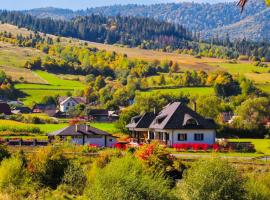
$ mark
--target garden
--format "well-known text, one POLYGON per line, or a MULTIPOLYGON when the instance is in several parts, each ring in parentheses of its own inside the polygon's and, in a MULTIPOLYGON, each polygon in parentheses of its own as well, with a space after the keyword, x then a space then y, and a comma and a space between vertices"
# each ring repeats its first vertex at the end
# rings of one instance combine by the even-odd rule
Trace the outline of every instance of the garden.
POLYGON ((222 159, 216 156, 206 159, 196 159, 191 162, 172 156, 169 150, 155 143, 148 145, 144 145, 139 148, 129 148, 125 150, 109 149, 101 150, 95 147, 77 146, 66 143, 59 143, 53 146, 41 147, 30 153, 25 154, 23 150, 19 151, 10 151, 4 146, 0 146, 0 197, 12 199, 42 199, 46 198, 53 199, 91 199, 95 200, 112 199, 121 200, 134 199, 143 200, 147 199, 166 200, 205 199, 219 200, 222 199, 249 200, 254 199, 267 199, 270 194, 270 189, 269 185, 270 177, 270 169, 268 165, 260 164, 235 163, 226 159, 222 159), (91 156, 89 153, 99 153, 91 156))

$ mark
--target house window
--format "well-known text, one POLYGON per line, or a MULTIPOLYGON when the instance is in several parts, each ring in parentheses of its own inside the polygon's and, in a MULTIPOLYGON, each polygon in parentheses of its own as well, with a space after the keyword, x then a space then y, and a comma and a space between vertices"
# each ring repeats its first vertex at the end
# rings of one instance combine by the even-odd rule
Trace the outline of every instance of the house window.
POLYGON ((197 125, 197 121, 194 119, 190 119, 186 121, 186 126, 196 126, 197 125))
POLYGON ((109 142, 113 142, 113 139, 109 139, 109 142))
POLYGON ((178 134, 178 141, 187 141, 187 134, 178 134))
POLYGON ((203 141, 204 139, 204 134, 194 134, 194 140, 197 141, 203 141))

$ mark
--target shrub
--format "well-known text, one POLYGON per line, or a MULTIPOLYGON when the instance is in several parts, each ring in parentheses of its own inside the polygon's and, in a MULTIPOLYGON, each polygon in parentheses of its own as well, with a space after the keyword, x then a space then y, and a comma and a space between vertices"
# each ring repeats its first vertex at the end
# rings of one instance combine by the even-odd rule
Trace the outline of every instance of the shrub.
POLYGON ((0 145, 0 163, 3 159, 8 158, 10 157, 10 153, 8 151, 6 146, 2 145, 0 145))
POLYGON ((11 157, 13 158, 6 159, 2 161, 0 168, 0 187, 3 189, 12 188, 16 188, 20 186, 24 182, 25 178, 26 171, 25 170, 23 167, 23 163, 19 158, 11 157))
POLYGON ((28 166, 29 171, 31 172, 34 178, 42 184, 44 185, 52 188, 56 188, 61 182, 65 171, 68 166, 68 160, 63 156, 63 152, 58 148, 49 146, 45 148, 41 149, 36 153, 31 156, 28 166))
POLYGON ((252 176, 250 178, 246 185, 246 189, 248 193, 247 195, 247 199, 250 200, 268 200, 270 196, 270 173, 267 173, 267 174, 252 176))
POLYGON ((172 195, 169 186, 171 182, 166 179, 164 179, 162 174, 158 173, 149 173, 145 172, 143 167, 139 160, 132 156, 125 156, 125 157, 112 160, 105 168, 93 168, 89 176, 89 183, 86 190, 85 194, 86 198, 96 200, 128 200, 132 199, 141 200, 149 199, 162 200, 174 199, 172 195))
POLYGON ((199 200, 203 199, 212 200, 229 200, 233 199, 236 200, 240 200, 244 199, 244 184, 243 180, 239 175, 237 171, 225 161, 218 159, 214 159, 210 160, 202 160, 195 163, 192 166, 184 175, 184 179, 178 186, 178 194, 180 199, 191 200, 199 200))
POLYGON ((140 148, 135 154, 139 159, 141 159, 143 163, 147 165, 148 168, 151 168, 150 167, 156 170, 163 170, 163 172, 166 172, 167 169, 172 167, 173 163, 173 158, 170 154, 170 153, 166 148, 162 146, 157 143, 152 143, 154 144, 145 145, 140 148))
POLYGON ((238 60, 247 61, 249 60, 249 57, 245 55, 240 55, 238 58, 238 60))
POLYGON ((71 192, 77 194, 81 194, 83 191, 86 183, 86 179, 85 172, 81 165, 79 163, 75 163, 75 162, 69 165, 65 171, 62 181, 62 184, 69 186, 70 186, 71 190, 71 192))

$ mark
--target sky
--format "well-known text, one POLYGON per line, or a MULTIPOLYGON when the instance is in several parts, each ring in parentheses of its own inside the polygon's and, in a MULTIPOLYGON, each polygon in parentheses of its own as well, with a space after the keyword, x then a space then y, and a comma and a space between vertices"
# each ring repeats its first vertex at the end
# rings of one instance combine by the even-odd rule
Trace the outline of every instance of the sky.
POLYGON ((81 9, 85 9, 89 7, 93 7, 109 5, 120 4, 149 4, 160 3, 177 2, 184 1, 203 2, 214 3, 219 2, 234 1, 232 0, 0 0, 0 9, 15 10, 22 10, 36 8, 46 7, 50 7, 67 8, 75 10, 81 9))

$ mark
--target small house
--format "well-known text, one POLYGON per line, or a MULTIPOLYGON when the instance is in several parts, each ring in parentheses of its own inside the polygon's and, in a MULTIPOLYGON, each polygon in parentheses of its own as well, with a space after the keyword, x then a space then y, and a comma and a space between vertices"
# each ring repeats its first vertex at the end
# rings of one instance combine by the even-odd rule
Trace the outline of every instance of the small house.
POLYGON ((56 108, 56 106, 54 105, 38 104, 35 104, 32 109, 32 113, 45 113, 46 110, 55 110, 56 108))
POLYGON ((62 140, 70 138, 72 143, 82 145, 94 145, 100 147, 114 147, 117 141, 116 139, 117 138, 112 135, 106 132, 96 128, 83 124, 79 124, 81 125, 72 125, 68 127, 62 129, 49 134, 48 136, 51 138, 54 137, 60 137, 62 140))
POLYGON ((84 97, 61 97, 58 99, 59 109, 60 111, 64 113, 68 112, 68 110, 75 107, 76 105, 81 104, 87 104, 87 99, 84 97))
POLYGON ((168 146, 172 146, 176 144, 186 144, 190 143, 209 144, 214 144, 216 137, 216 124, 212 119, 208 119, 203 117, 185 105, 179 102, 175 102, 168 105, 159 113, 155 115, 152 113, 147 113, 134 117, 131 121, 126 127, 130 130, 132 139, 138 143, 150 142, 153 140, 157 141, 168 146))
POLYGON ((115 121, 119 118, 119 115, 117 111, 111 111, 104 109, 94 109, 90 110, 88 114, 89 120, 94 121, 102 122, 115 121))

